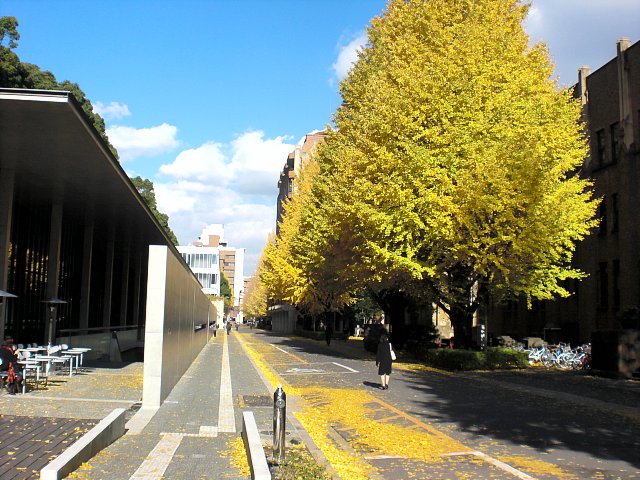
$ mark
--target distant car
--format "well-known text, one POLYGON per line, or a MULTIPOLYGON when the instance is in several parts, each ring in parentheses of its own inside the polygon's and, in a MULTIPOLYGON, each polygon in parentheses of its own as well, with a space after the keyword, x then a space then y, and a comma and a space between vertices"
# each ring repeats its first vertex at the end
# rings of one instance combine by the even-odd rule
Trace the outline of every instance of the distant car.
POLYGON ((378 345, 380 338, 383 333, 388 334, 388 332, 383 324, 377 323, 364 325, 364 332, 363 345, 366 350, 372 352, 377 352, 378 345))

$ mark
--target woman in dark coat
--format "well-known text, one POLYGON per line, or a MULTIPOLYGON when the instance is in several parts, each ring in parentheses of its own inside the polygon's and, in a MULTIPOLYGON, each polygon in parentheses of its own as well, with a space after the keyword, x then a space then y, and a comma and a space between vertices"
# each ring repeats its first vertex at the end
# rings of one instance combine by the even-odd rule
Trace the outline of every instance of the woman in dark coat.
POLYGON ((332 323, 328 323, 325 329, 325 337, 327 345, 330 346, 331 341, 333 332, 333 328, 331 324, 332 323))
POLYGON ((381 384, 380 389, 384 390, 388 389, 390 375, 392 371, 392 367, 391 348, 388 335, 384 332, 380 337, 376 357, 376 364, 378 367, 378 373, 381 379, 381 384))

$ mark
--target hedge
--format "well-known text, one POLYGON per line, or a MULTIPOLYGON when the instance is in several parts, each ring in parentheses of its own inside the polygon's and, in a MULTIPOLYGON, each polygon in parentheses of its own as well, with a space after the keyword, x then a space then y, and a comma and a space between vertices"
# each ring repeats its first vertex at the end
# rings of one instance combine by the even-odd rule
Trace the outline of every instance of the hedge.
POLYGON ((422 351, 419 359, 431 366, 448 370, 486 370, 507 369, 526 368, 528 365, 528 356, 526 352, 522 352, 500 347, 494 347, 481 351, 477 351, 457 349, 427 349, 422 351))

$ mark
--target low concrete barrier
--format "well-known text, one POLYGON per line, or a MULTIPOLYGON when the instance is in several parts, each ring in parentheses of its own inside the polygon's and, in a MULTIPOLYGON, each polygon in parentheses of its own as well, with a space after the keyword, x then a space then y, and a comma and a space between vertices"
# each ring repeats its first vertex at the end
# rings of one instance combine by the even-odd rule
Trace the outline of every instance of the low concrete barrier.
POLYGON ((254 417, 253 412, 249 411, 243 411, 242 436, 247 454, 248 461, 251 471, 251 476, 252 480, 271 480, 271 476, 257 426, 254 417))
POLYGON ((40 471, 40 480, 58 480, 65 477, 80 466, 84 462, 91 458, 101 450, 111 444, 125 432, 125 409, 119 408, 113 411, 88 432, 75 442, 60 455, 51 462, 40 471))

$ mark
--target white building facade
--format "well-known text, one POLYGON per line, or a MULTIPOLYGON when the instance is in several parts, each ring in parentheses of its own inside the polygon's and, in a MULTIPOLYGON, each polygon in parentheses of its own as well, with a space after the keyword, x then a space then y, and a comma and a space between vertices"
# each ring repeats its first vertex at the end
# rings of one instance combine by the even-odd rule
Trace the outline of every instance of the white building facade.
POLYGON ((183 246, 177 246, 178 250, 197 278, 203 288, 203 294, 220 296, 220 255, 219 248, 215 247, 183 246))

